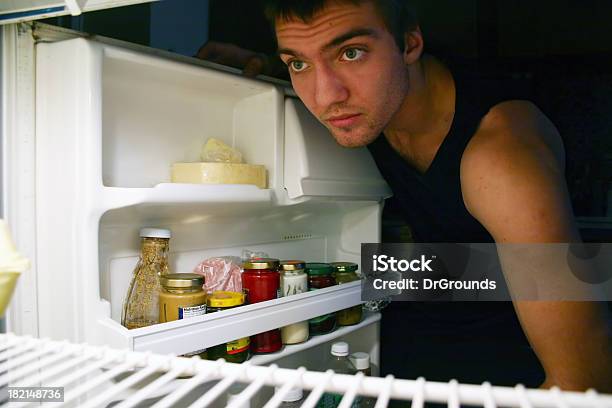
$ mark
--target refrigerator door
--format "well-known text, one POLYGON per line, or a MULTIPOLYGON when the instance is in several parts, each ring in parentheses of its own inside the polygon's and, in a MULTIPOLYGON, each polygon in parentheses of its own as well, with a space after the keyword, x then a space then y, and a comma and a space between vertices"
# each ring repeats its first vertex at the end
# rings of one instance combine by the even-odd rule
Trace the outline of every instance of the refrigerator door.
MULTIPOLYGON (((190 273, 201 260, 220 255, 240 256, 243 249, 262 251, 276 258, 326 262, 339 261, 360 262, 360 243, 379 241, 382 200, 389 192, 371 160, 361 152, 346 153, 341 147, 321 145, 323 133, 308 139, 311 118, 300 108, 299 120, 287 110, 285 87, 273 83, 260 81, 203 66, 199 61, 161 56, 158 52, 142 48, 138 50, 82 38, 36 44, 35 144, 34 169, 36 243, 35 296, 21 298, 23 302, 34 302, 38 336, 111 345, 121 348, 183 354, 362 303, 359 283, 346 284, 213 314, 131 330, 119 325, 121 307, 139 251, 138 231, 142 226, 169 228, 173 233, 170 256, 171 270, 190 273), (169 183, 172 163, 199 161, 201 148, 208 137, 215 137, 240 150, 248 163, 265 165, 268 177, 267 188, 236 184, 214 185, 169 183), (284 171, 299 162, 330 169, 329 161, 340 167, 354 169, 333 180, 334 189, 326 188, 327 180, 318 180, 324 188, 306 189, 291 198, 289 185, 298 185, 307 173, 284 171), (357 176, 368 174, 373 188, 360 186, 357 176), (319 151, 314 158, 303 157, 319 151)), ((377 327, 379 316, 374 314, 359 325, 337 332, 336 337, 369 327, 377 327)), ((367 336, 371 348, 377 344, 377 329, 367 336)), ((289 98, 292 107, 300 102, 289 98)))
POLYGON ((0 4, 0 25, 55 17, 69 14, 75 16, 79 15, 84 12, 111 8, 135 4, 152 2, 157 0, 3 0, 0 4))

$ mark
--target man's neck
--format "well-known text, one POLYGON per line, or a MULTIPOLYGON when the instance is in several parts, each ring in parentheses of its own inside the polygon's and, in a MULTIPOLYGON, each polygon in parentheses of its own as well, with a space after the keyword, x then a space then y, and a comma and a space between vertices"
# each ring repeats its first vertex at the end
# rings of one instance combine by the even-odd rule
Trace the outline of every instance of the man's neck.
POLYGON ((452 122, 454 111, 455 94, 452 76, 444 65, 431 56, 424 55, 419 63, 409 68, 409 91, 400 109, 394 116, 384 131, 386 137, 394 148, 405 157, 409 159, 420 154, 422 150, 436 149, 444 138, 452 122))

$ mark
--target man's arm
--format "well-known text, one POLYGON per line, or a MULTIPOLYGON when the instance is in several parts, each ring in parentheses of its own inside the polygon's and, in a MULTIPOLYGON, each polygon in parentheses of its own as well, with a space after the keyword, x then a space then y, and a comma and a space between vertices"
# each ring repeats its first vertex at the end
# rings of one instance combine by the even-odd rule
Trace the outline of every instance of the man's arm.
MULTIPOLYGON (((511 101, 495 106, 484 119, 478 131, 469 144, 462 159, 461 178, 463 196, 467 209, 491 234, 497 243, 559 243, 576 242, 580 240, 574 221, 564 177, 563 147, 556 128, 533 104, 523 101, 511 101)), ((612 347, 605 304, 592 302, 516 301, 514 305, 524 331, 546 372, 546 381, 543 386, 557 385, 567 390, 581 390, 592 387, 604 392, 612 392, 612 347)), ((522 272, 515 270, 504 270, 505 275, 522 272)))
POLYGON ((276 54, 271 56, 242 48, 233 44, 213 41, 209 41, 200 48, 195 56, 198 58, 220 64, 242 69, 245 76, 252 77, 259 75, 265 75, 282 79, 289 80, 289 74, 286 66, 280 58, 276 54))

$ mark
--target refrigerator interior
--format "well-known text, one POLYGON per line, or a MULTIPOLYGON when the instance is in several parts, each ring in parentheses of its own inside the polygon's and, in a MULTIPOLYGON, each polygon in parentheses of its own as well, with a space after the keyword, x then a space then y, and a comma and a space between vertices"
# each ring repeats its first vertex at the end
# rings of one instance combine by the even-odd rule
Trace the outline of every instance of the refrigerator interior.
MULTIPOLYGON (((202 66, 143 48, 138 49, 83 38, 39 42, 35 45, 36 127, 36 279, 32 288, 36 295, 39 336, 143 351, 183 354, 361 303, 358 282, 194 318, 130 330, 120 325, 121 306, 139 253, 138 230, 146 225, 172 229, 170 264, 172 271, 189 272, 203 259, 221 255, 240 256, 243 249, 264 251, 274 258, 313 261, 359 261, 361 242, 379 242, 382 201, 391 194, 366 149, 342 149, 285 87, 202 66), (201 149, 208 137, 215 137, 240 150, 247 163, 266 165, 269 188, 261 189, 251 185, 203 185, 170 183, 170 167, 175 162, 198 162, 201 149)), ((359 326, 339 331, 327 340, 363 330, 368 334, 361 350, 376 351, 379 315, 371 315, 359 326)), ((276 357, 295 354, 322 342, 318 339, 276 357)))

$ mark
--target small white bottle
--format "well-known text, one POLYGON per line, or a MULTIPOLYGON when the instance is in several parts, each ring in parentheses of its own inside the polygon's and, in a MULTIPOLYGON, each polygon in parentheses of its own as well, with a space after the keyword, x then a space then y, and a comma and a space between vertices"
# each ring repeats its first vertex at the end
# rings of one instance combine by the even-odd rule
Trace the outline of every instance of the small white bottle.
MULTIPOLYGON (((288 393, 283 397, 282 402, 279 406, 281 408, 297 408, 301 407, 301 406, 304 401, 304 394, 302 388, 297 387, 290 389, 288 393)), ((278 392, 280 389, 280 387, 275 387, 275 392, 278 392)))
POLYGON ((365 352, 355 352, 350 355, 349 358, 350 361, 353 365, 356 371, 361 372, 367 376, 372 376, 372 372, 374 372, 373 367, 371 363, 369 354, 365 352))
MULTIPOLYGON (((349 345, 345 342, 334 342, 331 347, 331 352, 328 360, 326 369, 331 369, 337 374, 354 374, 355 372, 354 368, 348 358, 349 354, 349 345)), ((340 403, 344 395, 329 392, 325 392, 322 396, 317 405, 317 408, 336 408, 340 403)), ((352 407, 356 406, 355 401, 352 407)))
MULTIPOLYGON (((360 372, 367 376, 372 376, 372 368, 376 373, 376 369, 372 365, 370 361, 370 354, 363 352, 356 352, 349 355, 349 360, 357 372, 360 372)), ((370 397, 358 396, 355 400, 353 407, 366 408, 375 407, 376 400, 370 397)))

